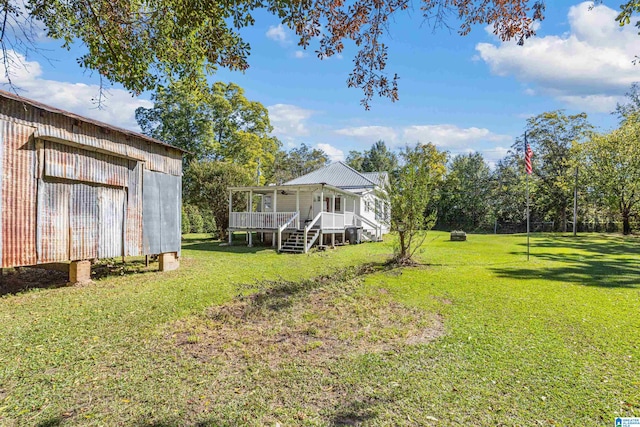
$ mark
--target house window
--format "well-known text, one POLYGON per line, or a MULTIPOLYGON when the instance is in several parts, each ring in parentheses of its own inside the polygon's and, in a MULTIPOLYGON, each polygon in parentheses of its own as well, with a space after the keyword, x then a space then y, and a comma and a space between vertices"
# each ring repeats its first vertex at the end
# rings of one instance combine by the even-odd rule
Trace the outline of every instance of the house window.
POLYGON ((316 202, 320 202, 321 200, 321 196, 319 195, 315 195, 314 197, 314 201, 316 202))
POLYGON ((264 208, 267 209, 271 209, 272 196, 265 195, 264 198, 264 208))
POLYGON ((341 199, 340 197, 336 197, 335 200, 334 211, 336 212, 340 212, 341 210, 341 199))
POLYGON ((365 212, 370 212, 371 210, 371 204, 369 200, 365 200, 365 212))

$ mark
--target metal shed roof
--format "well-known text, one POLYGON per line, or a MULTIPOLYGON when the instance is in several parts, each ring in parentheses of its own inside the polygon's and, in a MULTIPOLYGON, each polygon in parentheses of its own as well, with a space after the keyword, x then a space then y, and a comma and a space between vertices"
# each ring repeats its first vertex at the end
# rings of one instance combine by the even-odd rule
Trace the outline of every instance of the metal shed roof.
POLYGON ((342 162, 336 162, 305 175, 294 179, 285 183, 285 185, 315 184, 324 183, 336 187, 345 189, 348 188, 370 188, 376 186, 377 182, 365 176, 342 162))
POLYGON ((184 152, 188 152, 180 148, 140 133, 135 132, 82 116, 60 109, 11 93, 0 89, 0 98, 5 98, 24 103, 43 110, 53 113, 58 114, 100 127, 124 134, 130 136, 138 138, 157 144, 175 149, 184 152))

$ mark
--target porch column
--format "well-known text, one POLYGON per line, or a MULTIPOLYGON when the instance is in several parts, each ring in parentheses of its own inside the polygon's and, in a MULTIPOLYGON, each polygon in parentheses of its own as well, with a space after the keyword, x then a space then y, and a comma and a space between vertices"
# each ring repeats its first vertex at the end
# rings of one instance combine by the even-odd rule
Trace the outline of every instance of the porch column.
POLYGON ((296 192, 296 211, 298 214, 298 218, 296 222, 296 228, 298 229, 300 228, 299 223, 300 225, 300 206, 299 193, 299 189, 297 189, 296 192))
POLYGON ((232 195, 233 193, 230 189, 229 194, 229 219, 228 238, 228 244, 231 245, 232 243, 232 235, 231 226, 233 225, 231 221, 233 209, 232 211, 232 195))
POLYGON ((280 242, 282 238, 282 234, 280 232, 280 227, 276 221, 278 217, 278 190, 273 190, 273 198, 271 202, 271 207, 273 210, 273 225, 278 231, 273 233, 273 247, 280 253, 280 242))
POLYGON ((252 247, 252 233, 251 229, 253 226, 253 218, 251 214, 252 213, 253 205, 253 192, 251 189, 249 192, 249 206, 248 210, 249 214, 249 226, 248 243, 248 247, 252 247))
MULTIPOLYGON (((336 220, 335 213, 335 191, 333 191, 332 196, 332 201, 331 212, 333 213, 332 218, 332 228, 335 229, 335 218, 336 220)), ((333 238, 332 236, 332 246, 334 245, 333 238)), ((334 234, 331 235, 334 236, 334 234)))
POLYGON ((277 190, 274 189, 273 192, 273 201, 272 205, 273 211, 273 226, 276 228, 278 228, 278 226, 276 222, 277 216, 277 190))
MULTIPOLYGON (((325 205, 324 194, 324 187, 322 187, 321 192, 321 204, 321 208, 320 212, 324 212, 325 205)), ((322 230, 324 226, 322 217, 321 215, 320 222, 320 233, 319 237, 321 240, 322 236, 322 230)), ((322 241, 320 242, 321 246, 323 244, 322 241)))

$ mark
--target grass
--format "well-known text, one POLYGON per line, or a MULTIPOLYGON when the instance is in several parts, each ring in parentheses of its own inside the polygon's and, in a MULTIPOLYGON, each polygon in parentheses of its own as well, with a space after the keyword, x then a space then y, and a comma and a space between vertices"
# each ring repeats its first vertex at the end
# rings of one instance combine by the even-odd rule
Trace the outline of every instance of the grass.
POLYGON ((532 238, 532 259, 527 263, 523 236, 470 235, 467 242, 449 242, 446 233, 430 233, 418 268, 390 269, 383 265, 391 251, 391 243, 356 245, 308 255, 278 255, 268 248, 223 247, 201 235, 185 240, 181 269, 162 274, 138 268, 122 268, 118 276, 107 276, 86 287, 36 290, 0 298, 0 425, 127 425, 146 426, 211 425, 549 425, 610 426, 615 416, 640 416, 640 264, 640 243, 637 239, 601 235, 573 238, 547 234, 532 238))

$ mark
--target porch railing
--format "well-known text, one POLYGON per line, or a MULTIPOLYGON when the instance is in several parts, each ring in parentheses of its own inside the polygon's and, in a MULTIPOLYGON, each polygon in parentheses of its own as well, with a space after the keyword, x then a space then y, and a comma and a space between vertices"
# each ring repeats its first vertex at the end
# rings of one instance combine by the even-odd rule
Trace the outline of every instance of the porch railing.
POLYGON ((363 225, 365 224, 369 225, 370 229, 372 229, 377 240, 381 239, 382 235, 382 225, 377 224, 368 219, 367 219, 356 214, 354 217, 354 225, 366 228, 368 228, 363 225))
POLYGON ((281 226, 290 222, 291 227, 299 228, 299 216, 297 212, 232 212, 229 221, 229 228, 234 229, 271 229, 278 230, 281 226))
POLYGON ((326 212, 322 212, 322 216, 320 220, 320 227, 323 229, 343 229, 345 226, 345 219, 344 214, 338 214, 326 212))

